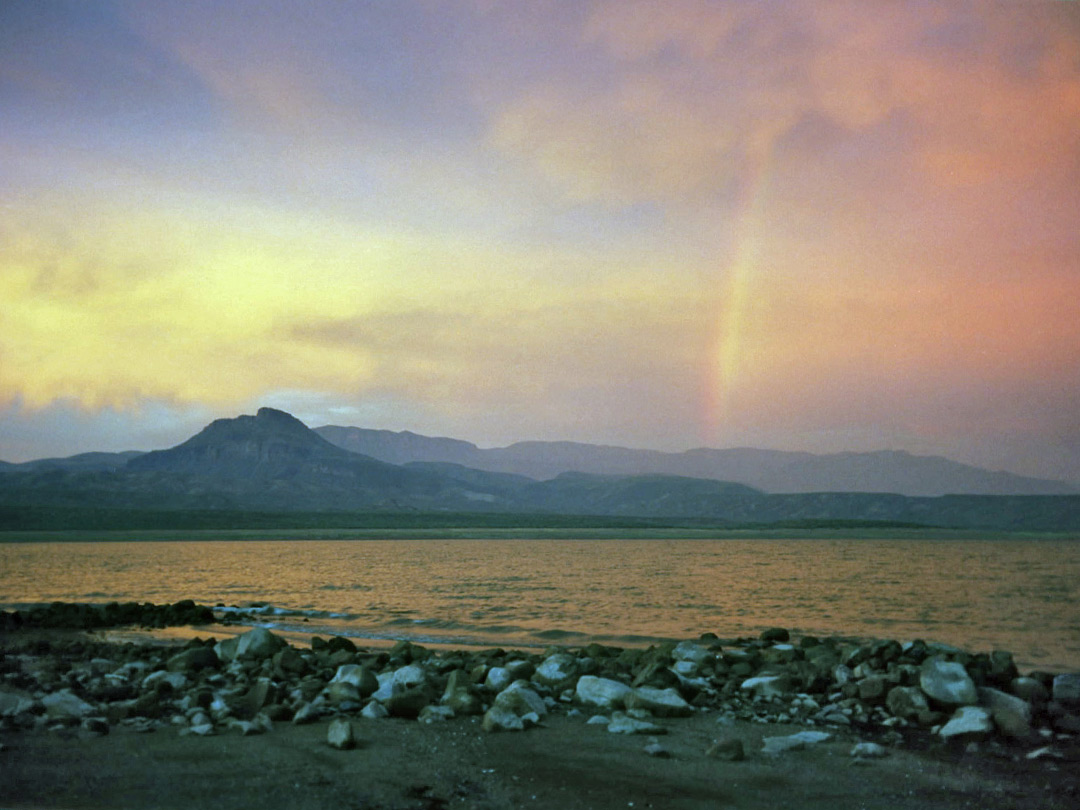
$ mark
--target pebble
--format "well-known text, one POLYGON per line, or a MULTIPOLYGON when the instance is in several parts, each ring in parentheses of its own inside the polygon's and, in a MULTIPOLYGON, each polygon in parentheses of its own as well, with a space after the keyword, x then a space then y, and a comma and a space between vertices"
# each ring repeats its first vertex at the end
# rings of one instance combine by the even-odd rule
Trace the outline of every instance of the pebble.
POLYGON ((869 759, 886 757, 889 753, 888 749, 878 743, 870 742, 859 742, 853 746, 850 752, 850 756, 857 758, 864 758, 869 759))

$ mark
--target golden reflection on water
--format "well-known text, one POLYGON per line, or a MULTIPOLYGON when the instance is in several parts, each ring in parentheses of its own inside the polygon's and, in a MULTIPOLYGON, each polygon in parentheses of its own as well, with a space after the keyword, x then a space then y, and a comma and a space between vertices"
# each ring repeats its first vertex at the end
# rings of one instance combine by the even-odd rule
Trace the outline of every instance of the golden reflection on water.
POLYGON ((396 540, 384 541, 181 542, 54 544, 0 544, 0 603, 7 606, 54 601, 176 601, 187 597, 206 604, 245 605, 262 602, 294 613, 263 618, 284 628, 380 637, 510 646, 583 643, 592 640, 622 645, 644 644, 659 638, 692 638, 707 630, 724 637, 756 634, 768 626, 784 626, 805 634, 934 640, 974 650, 1009 649, 1025 667, 1080 669, 1080 543, 1065 541, 798 540, 396 540))

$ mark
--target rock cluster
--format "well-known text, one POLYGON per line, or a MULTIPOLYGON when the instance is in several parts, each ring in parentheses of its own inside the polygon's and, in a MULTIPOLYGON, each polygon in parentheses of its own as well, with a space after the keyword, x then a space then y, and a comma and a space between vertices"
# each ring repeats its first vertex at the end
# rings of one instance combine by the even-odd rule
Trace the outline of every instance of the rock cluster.
POLYGON ((215 623, 215 617, 211 608, 197 604, 190 600, 183 600, 174 604, 162 605, 135 602, 125 603, 90 604, 55 602, 45 606, 9 612, 0 611, 0 631, 11 631, 26 628, 70 629, 89 630, 110 627, 133 626, 151 628, 161 628, 169 626, 197 626, 215 623))
MULTIPOLYGON (((573 713, 614 733, 663 735, 668 719, 714 710, 727 721, 795 723, 822 728, 786 738, 767 738, 767 752, 789 751, 824 739, 844 728, 897 741, 910 732, 964 745, 992 738, 1003 743, 1035 747, 1080 735, 1080 673, 1020 675, 1008 653, 972 654, 928 643, 804 638, 794 644, 786 631, 773 629, 756 638, 722 641, 709 634, 696 641, 631 650, 592 644, 579 649, 551 648, 539 655, 503 650, 435 652, 405 641, 383 652, 358 649, 347 637, 313 638, 310 649, 296 649, 262 627, 222 642, 194 640, 181 648, 38 640, 10 646, 0 656, 0 729, 79 728, 89 734, 103 734, 118 723, 144 730, 174 726, 184 734, 264 733, 276 723, 336 720, 327 742, 342 749, 356 744, 350 720, 398 717, 433 723, 464 715, 481 716, 485 731, 521 731, 540 724, 552 712, 573 713)), ((717 743, 711 756, 738 761, 745 752, 729 739, 717 743)), ((868 759, 882 754, 868 746, 852 755, 868 759)))

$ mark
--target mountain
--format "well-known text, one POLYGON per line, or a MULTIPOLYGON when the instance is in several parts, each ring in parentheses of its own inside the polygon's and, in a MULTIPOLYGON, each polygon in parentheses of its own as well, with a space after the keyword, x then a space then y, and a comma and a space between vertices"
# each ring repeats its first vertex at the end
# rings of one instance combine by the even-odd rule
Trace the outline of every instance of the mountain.
POLYGON ((604 475, 667 475, 737 482, 770 493, 849 492, 885 492, 911 496, 933 497, 949 494, 994 495, 1041 495, 1076 494, 1076 489, 1063 482, 1025 477, 1002 471, 991 471, 934 456, 917 456, 902 451, 820 454, 739 448, 725 449, 702 448, 675 453, 568 442, 519 442, 503 448, 482 449, 466 441, 352 427, 326 426, 315 431, 339 447, 397 464, 421 461, 453 463, 488 471, 522 475, 544 481, 567 471, 604 475))
POLYGON ((89 452, 62 458, 49 458, 30 461, 19 464, 8 464, 0 462, 0 470, 28 470, 41 471, 51 469, 91 471, 116 470, 124 468, 128 461, 144 454, 140 451, 125 451, 116 453, 102 452, 89 452))
MULTIPOLYGON (((449 461, 412 461, 399 465, 340 448, 287 413, 263 407, 255 415, 217 420, 183 443, 169 449, 128 456, 122 468, 108 453, 60 463, 50 460, 0 468, 0 528, 29 528, 58 509, 149 511, 162 513, 198 510, 274 513, 322 512, 399 513, 481 512, 524 516, 522 526, 530 526, 528 515, 616 516, 721 525, 796 522, 870 521, 998 530, 1080 531, 1080 496, 1029 496, 959 495, 932 497, 860 492, 768 493, 746 484, 670 474, 612 475, 571 471, 541 481, 515 473, 487 471, 449 461)), ((474 453, 466 443, 432 439, 445 455, 474 453)), ((587 459, 589 445, 557 445, 560 452, 587 459)), ((610 448, 625 463, 638 451, 610 448)), ((407 440, 415 450, 428 442, 414 434, 407 440)))

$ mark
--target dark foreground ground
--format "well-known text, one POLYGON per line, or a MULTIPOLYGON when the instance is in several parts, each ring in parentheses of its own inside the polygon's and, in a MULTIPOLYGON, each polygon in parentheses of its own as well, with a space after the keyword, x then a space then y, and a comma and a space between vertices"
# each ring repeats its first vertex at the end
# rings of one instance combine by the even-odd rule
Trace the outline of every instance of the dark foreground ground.
POLYGON ((279 724, 264 736, 181 736, 171 727, 141 734, 122 726, 103 737, 89 737, 79 730, 0 734, 0 806, 7 808, 288 808, 422 809, 452 807, 489 808, 798 808, 892 810, 943 808, 1062 810, 1080 807, 1080 763, 1073 759, 1029 760, 1018 754, 891 748, 884 759, 858 760, 849 755, 856 738, 839 731, 832 740, 777 756, 760 754, 763 737, 795 733, 799 726, 743 723, 721 727, 714 712, 664 722, 670 733, 658 739, 671 758, 654 758, 643 752, 649 737, 616 735, 579 717, 550 716, 543 726, 519 733, 484 733, 477 716, 429 725, 404 719, 352 720, 360 742, 355 750, 335 750, 326 744, 328 721, 306 726, 279 724), (748 754, 742 762, 721 761, 705 754, 714 739, 723 735, 740 738, 748 754))

